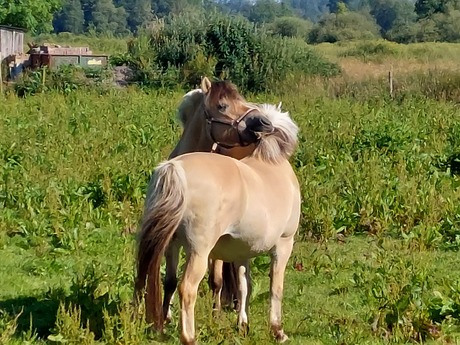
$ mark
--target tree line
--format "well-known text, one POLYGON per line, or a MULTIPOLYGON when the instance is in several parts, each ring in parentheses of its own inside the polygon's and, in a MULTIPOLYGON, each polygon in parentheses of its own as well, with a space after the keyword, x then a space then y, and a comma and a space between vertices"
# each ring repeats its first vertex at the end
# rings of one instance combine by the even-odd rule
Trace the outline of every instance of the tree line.
POLYGON ((50 32, 68 32, 79 34, 91 32, 99 34, 124 35, 133 34, 156 19, 186 12, 194 12, 198 14, 212 10, 239 15, 258 25, 263 25, 275 35, 300 37, 310 43, 335 42, 343 40, 381 37, 403 43, 426 41, 460 41, 460 0, 295 0, 133 0, 24 0, 18 1, 0 0, 0 24, 24 27, 35 33, 50 32))

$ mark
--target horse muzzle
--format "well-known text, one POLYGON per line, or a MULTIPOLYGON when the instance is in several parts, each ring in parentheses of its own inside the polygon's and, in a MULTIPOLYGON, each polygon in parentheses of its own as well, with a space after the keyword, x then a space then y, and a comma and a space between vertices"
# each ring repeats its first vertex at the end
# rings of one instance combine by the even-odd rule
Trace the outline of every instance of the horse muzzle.
POLYGON ((208 118, 208 122, 210 135, 212 139, 216 144, 225 148, 231 148, 240 146, 244 147, 256 143, 260 140, 261 135, 272 133, 274 130, 272 123, 265 117, 259 114, 255 113, 255 108, 245 114, 237 120, 208 118))

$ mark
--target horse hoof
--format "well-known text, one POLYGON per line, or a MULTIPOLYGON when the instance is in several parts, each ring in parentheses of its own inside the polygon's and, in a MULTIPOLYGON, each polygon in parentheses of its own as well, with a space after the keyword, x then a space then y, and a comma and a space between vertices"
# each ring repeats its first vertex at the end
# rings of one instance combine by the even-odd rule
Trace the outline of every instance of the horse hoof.
POLYGON ((288 337, 284 332, 282 329, 275 334, 275 338, 278 343, 282 343, 286 342, 289 338, 288 337))
POLYGON ((242 336, 246 337, 249 333, 249 327, 248 323, 244 322, 239 325, 239 330, 242 336))
POLYGON ((164 319, 165 320, 165 324, 169 324, 172 320, 172 313, 170 309, 169 309, 164 319))
POLYGON ((219 316, 221 312, 221 310, 219 309, 213 308, 212 311, 212 316, 215 318, 219 317, 219 316))
POLYGON ((197 341, 196 343, 195 339, 191 340, 187 340, 182 337, 181 338, 181 344, 186 345, 197 345, 197 341))

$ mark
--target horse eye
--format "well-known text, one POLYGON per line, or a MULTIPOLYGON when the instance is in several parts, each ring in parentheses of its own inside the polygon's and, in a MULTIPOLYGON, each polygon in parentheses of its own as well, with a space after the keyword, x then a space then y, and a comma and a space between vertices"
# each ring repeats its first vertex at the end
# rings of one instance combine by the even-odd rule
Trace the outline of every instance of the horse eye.
POLYGON ((228 105, 226 104, 219 104, 218 107, 217 107, 220 112, 224 112, 228 107, 228 105))

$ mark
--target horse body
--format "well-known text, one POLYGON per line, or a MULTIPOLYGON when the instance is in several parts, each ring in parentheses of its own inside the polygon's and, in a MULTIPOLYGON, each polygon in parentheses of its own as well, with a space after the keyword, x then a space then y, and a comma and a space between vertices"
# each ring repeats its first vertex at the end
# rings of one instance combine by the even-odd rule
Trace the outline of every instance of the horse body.
POLYGON ((300 201, 298 197, 298 183, 290 165, 287 161, 274 166, 267 167, 268 163, 264 163, 252 158, 246 158, 240 161, 224 156, 218 156, 207 153, 184 154, 170 161, 177 163, 177 167, 187 171, 186 178, 187 191, 186 206, 188 214, 184 216, 183 224, 191 224, 187 232, 189 243, 195 243, 194 236, 203 236, 199 233, 195 234, 195 229, 201 229, 200 222, 216 222, 206 230, 205 236, 212 237, 212 248, 210 252, 210 258, 231 262, 241 261, 269 251, 273 248, 279 238, 292 237, 297 228, 299 212, 292 212, 300 208, 300 201), (214 203, 208 202, 215 199, 214 203))
POLYGON ((247 121, 247 127, 259 140, 253 153, 240 161, 230 157, 208 153, 191 153, 182 155, 161 164, 156 168, 150 183, 145 203, 144 215, 139 240, 137 280, 135 288, 138 296, 145 289, 147 320, 154 323, 158 329, 162 329, 164 320, 168 318, 169 303, 173 290, 166 288, 177 284, 176 274, 180 247, 184 247, 187 259, 179 291, 181 303, 181 340, 183 344, 195 344, 194 306, 196 301, 198 287, 206 272, 209 258, 234 262, 237 269, 238 299, 240 303, 238 322, 240 327, 246 328, 248 323, 247 313, 249 290, 248 259, 266 252, 271 254, 270 289, 270 325, 276 339, 283 343, 287 338, 281 326, 281 305, 285 269, 292 250, 300 215, 300 191, 298 181, 287 159, 294 151, 297 141, 297 127, 286 113, 282 113, 273 106, 264 105, 259 108, 261 121, 247 121), (162 305, 160 283, 160 267, 162 256, 166 255, 165 297, 162 305))

